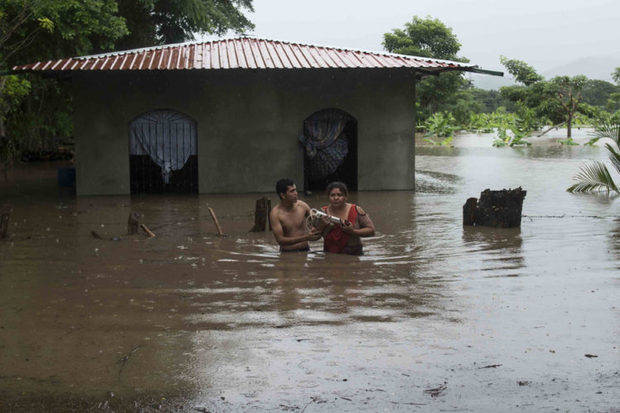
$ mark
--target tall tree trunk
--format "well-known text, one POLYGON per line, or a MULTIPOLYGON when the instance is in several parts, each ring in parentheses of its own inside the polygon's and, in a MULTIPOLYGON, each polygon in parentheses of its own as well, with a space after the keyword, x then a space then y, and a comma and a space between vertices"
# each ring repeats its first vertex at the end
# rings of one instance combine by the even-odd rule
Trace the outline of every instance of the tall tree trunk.
POLYGON ((4 105, 2 105, 3 94, 6 81, 6 77, 0 75, 0 162, 2 165, 5 183, 8 181, 8 172, 11 154, 10 154, 8 138, 6 136, 5 124, 4 120, 5 116, 4 109, 4 105), (6 145, 6 147, 2 147, 6 145))
MULTIPOLYGON (((5 114, 3 109, 3 105, 0 105, 0 137, 5 137, 6 135, 4 120, 5 114)), ((2 76, 0 76, 0 102, 1 102, 3 98, 3 94, 6 81, 6 77, 2 76)))
POLYGON ((572 136, 571 125, 572 127, 572 120, 573 114, 571 113, 569 113, 567 121, 567 137, 569 140, 572 136))

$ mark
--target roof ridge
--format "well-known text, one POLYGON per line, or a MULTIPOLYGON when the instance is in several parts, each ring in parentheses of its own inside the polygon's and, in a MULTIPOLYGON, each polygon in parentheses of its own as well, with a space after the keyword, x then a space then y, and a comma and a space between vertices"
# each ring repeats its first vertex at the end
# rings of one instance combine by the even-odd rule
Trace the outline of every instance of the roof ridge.
POLYGON ((374 51, 341 47, 309 44, 300 42, 269 39, 251 35, 242 35, 244 36, 227 37, 211 40, 193 40, 184 42, 159 45, 138 48, 125 50, 114 51, 97 54, 72 57, 70 59, 83 60, 120 55, 124 54, 137 53, 154 50, 159 50, 169 48, 204 44, 209 43, 217 43, 245 39, 251 39, 259 41, 272 42, 276 42, 284 44, 327 49, 385 56, 400 57, 413 60, 446 63, 456 63, 465 67, 475 67, 476 65, 469 63, 452 60, 440 59, 420 56, 400 54, 383 51, 374 51))

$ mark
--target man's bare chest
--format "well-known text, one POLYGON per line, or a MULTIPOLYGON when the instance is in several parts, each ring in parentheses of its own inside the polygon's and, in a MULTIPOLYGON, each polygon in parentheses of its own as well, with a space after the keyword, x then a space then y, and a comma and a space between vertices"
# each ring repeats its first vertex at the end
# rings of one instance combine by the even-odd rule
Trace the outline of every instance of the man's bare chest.
POLYGON ((297 210, 280 214, 280 220, 282 225, 285 232, 290 232, 297 231, 303 228, 304 224, 305 215, 303 210, 300 208, 297 210))

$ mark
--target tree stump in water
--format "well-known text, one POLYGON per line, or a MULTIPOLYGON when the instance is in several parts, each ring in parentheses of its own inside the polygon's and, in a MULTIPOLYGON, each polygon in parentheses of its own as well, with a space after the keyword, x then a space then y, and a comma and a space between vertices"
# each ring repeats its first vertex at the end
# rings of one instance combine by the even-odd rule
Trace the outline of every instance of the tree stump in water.
MULTIPOLYGON (((268 219, 269 212, 271 208, 271 202, 267 197, 262 197, 256 201, 255 214, 255 223, 253 227, 249 232, 260 232, 265 231, 266 226, 268 219)), ((271 230, 271 223, 268 228, 271 230)))
POLYGON ((499 227, 506 228, 519 227, 521 222, 522 207, 526 192, 520 187, 513 189, 493 190, 487 189, 482 192, 479 201, 475 198, 469 198, 463 207, 463 225, 478 226, 499 227))
POLYGON ((475 224, 476 218, 477 202, 477 198, 471 197, 473 198, 468 198, 463 208, 463 226, 472 226, 475 224))
POLYGON ((9 225, 10 214, 11 210, 10 207, 6 206, 0 211, 0 239, 3 239, 7 237, 7 233, 9 225))
POLYGON ((141 215, 137 212, 131 212, 129 215, 128 219, 127 230, 129 235, 136 234, 137 234, 140 227, 140 222, 139 222, 141 215))

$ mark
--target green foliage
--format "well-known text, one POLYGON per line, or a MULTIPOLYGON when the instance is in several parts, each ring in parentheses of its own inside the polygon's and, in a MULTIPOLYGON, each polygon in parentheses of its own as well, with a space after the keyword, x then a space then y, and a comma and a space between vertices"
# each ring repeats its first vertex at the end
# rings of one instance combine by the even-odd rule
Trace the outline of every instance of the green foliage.
POLYGON ((492 145, 495 147, 502 147, 507 146, 511 147, 520 146, 529 146, 532 144, 525 140, 531 133, 531 120, 521 118, 515 114, 506 113, 504 110, 500 110, 491 117, 492 125, 497 129, 497 136, 492 145))
POLYGON ((5 68, 16 64, 101 51, 112 49, 116 40, 128 33, 124 19, 117 15, 118 8, 115 0, 65 0, 61 1, 51 0, 0 0, 0 10, 4 11, 0 19, 0 26, 5 34, 0 45, 1 66, 5 68))
POLYGON ((521 85, 501 88, 500 93, 507 99, 513 102, 520 108, 525 107, 533 111, 531 115, 542 121, 548 119, 554 124, 566 123, 567 129, 567 138, 571 138, 571 130, 574 116, 580 109, 582 98, 582 93, 588 79, 582 75, 572 77, 566 76, 558 76, 546 82, 532 67, 521 61, 508 59, 502 56, 500 61, 521 85))
POLYGON ((453 136, 456 129, 455 118, 449 113, 438 112, 429 117, 423 124, 426 133, 424 141, 433 145, 452 147, 453 145, 453 136), (441 138, 445 138, 438 141, 430 137, 441 138))
POLYGON ((605 108, 611 111, 614 111, 620 109, 620 102, 616 102, 614 99, 614 94, 620 92, 620 88, 612 83, 596 79, 588 79, 585 84, 582 91, 583 102, 592 106, 597 106, 601 108, 605 108))
MULTIPOLYGON (((393 53, 463 61, 468 59, 458 58, 457 54, 460 49, 461 45, 453 31, 440 21, 429 16, 425 18, 414 16, 410 22, 406 23, 404 29, 396 29, 389 33, 385 33, 383 44, 386 50, 393 53)), ((416 117, 423 121, 434 113, 443 110, 451 110, 446 106, 456 102, 455 95, 458 91, 470 87, 469 83, 460 72, 449 72, 434 76, 429 76, 416 84, 416 97, 420 104, 416 117)))
POLYGON ((511 147, 520 146, 529 146, 532 144, 525 140, 529 135, 530 131, 522 129, 516 126, 508 132, 508 130, 505 126, 501 126, 497 128, 497 138, 493 141, 492 145, 495 147, 502 147, 507 146, 511 147))
MULTIPOLYGON (((568 187, 567 191, 572 193, 579 192, 592 192, 604 190, 608 192, 613 191, 620 193, 619 186, 613 179, 607 167, 603 162, 596 161, 580 166, 580 172, 573 179, 578 182, 568 187)), ((595 136, 591 141, 596 141, 602 138, 610 138, 615 142, 616 147, 620 146, 620 112, 613 115, 604 115, 599 119, 595 129, 595 136)), ((607 143, 605 147, 609 153, 609 158, 612 165, 618 174, 620 174, 620 153, 611 144, 607 143)))
MULTIPOLYGON (((195 33, 216 33, 221 34, 230 29, 240 32, 253 26, 238 9, 252 10, 252 0, 38 0, 0 0, 0 70, 6 70, 14 65, 62 57, 84 55, 121 49, 184 41, 193 38, 195 33)), ((71 141, 73 131, 71 119, 72 102, 64 84, 55 80, 32 76, 20 80, 21 90, 13 80, 4 80, 0 87, 0 134, 6 133, 11 139, 11 150, 2 150, 16 159, 22 151, 54 150, 59 142, 71 141), (18 93, 27 87, 31 90, 29 94, 18 93)))
POLYGON ((593 161, 593 162, 580 166, 580 172, 573 179, 579 181, 571 186, 566 191, 573 193, 600 191, 602 190, 620 192, 609 171, 604 163, 599 161, 593 161))
POLYGON ((616 67, 612 75, 613 80, 615 81, 617 86, 620 86, 620 67, 616 67))
POLYGON ((571 146, 576 146, 580 145, 571 138, 567 138, 565 139, 561 139, 557 141, 562 145, 571 146))
POLYGON ((522 61, 514 59, 509 59, 504 56, 500 56, 500 63, 505 66, 508 72, 514 77, 517 82, 522 84, 526 86, 530 86, 536 82, 544 80, 544 78, 536 72, 536 71, 533 67, 522 61))
POLYGON ((217 34, 221 35, 230 30, 241 33, 248 29, 252 29, 254 25, 243 15, 241 8, 253 12, 252 0, 234 0, 230 1, 208 0, 117 0, 119 7, 119 14, 125 18, 130 33, 118 41, 116 45, 119 50, 155 45, 181 42, 193 39, 195 34, 217 34))
POLYGON ((1 86, 2 93, 0 96, 0 114, 4 114, 12 107, 18 106, 26 96, 30 93, 31 85, 29 81, 21 77, 14 75, 3 76, 1 86))
POLYGON ((594 131, 592 135, 594 139, 598 140, 602 138, 608 138, 614 141, 620 147, 620 111, 617 112, 613 114, 605 112, 601 112, 594 122, 594 131))
POLYGON ((454 117, 449 113, 442 112, 438 112, 429 117, 424 123, 424 127, 427 136, 442 137, 452 137, 456 128, 456 123, 454 117))
POLYGON ((498 90, 486 90, 472 87, 462 91, 462 92, 470 95, 472 101, 476 102, 477 108, 471 113, 490 113, 495 111, 501 106, 505 106, 511 103, 503 98, 498 90))
POLYGON ((449 28, 442 22, 429 16, 422 18, 414 16, 410 22, 406 23, 404 29, 395 29, 390 33, 384 34, 384 40, 383 45, 386 50, 395 53, 444 59, 454 59, 461 46, 451 28, 449 28))

